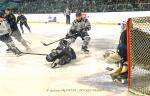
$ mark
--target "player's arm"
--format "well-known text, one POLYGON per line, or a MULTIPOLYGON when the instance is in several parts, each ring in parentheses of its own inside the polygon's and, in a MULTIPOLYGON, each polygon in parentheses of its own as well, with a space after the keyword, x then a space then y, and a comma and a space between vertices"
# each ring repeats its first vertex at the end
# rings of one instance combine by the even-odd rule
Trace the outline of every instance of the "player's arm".
POLYGON ((66 9, 63 14, 66 15, 66 9))
POLYGON ((24 21, 27 21, 27 19, 23 14, 24 21))
POLYGON ((76 32, 76 24, 75 26, 76 22, 74 21, 73 21, 70 28, 68 34, 67 32, 66 38, 69 38, 74 36, 76 32))
POLYGON ((89 21, 87 20, 89 19, 83 19, 83 23, 84 21, 83 25, 81 25, 78 29, 79 32, 86 32, 90 30, 91 30, 91 25, 89 21))
POLYGON ((16 17, 13 15, 11 15, 7 18, 6 19, 10 25, 10 26, 14 26, 14 25, 16 22, 16 17))
POLYGON ((76 29, 76 20, 74 20, 71 25, 70 30, 71 32, 71 30, 75 31, 76 29))
POLYGON ((18 15, 17 20, 17 24, 20 20, 20 17, 18 15))
POLYGON ((55 52, 58 54, 60 54, 64 51, 58 47, 55 49, 55 52))
POLYGON ((84 31, 88 31, 91 30, 91 25, 88 19, 85 19, 85 26, 84 31))
POLYGON ((15 22, 16 22, 16 18, 15 15, 12 15, 12 21, 15 22))
POLYGON ((10 36, 12 33, 12 31, 9 24, 7 23, 6 22, 7 30, 9 33, 10 36))

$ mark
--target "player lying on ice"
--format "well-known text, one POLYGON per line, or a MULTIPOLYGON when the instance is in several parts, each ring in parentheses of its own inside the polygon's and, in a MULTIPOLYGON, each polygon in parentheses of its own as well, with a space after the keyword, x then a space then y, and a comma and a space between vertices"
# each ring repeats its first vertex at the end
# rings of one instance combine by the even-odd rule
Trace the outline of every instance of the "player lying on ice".
POLYGON ((46 60, 49 62, 54 62, 51 64, 51 68, 53 68, 57 66, 58 65, 64 65, 69 63, 69 61, 70 63, 72 59, 76 59, 76 55, 73 49, 69 46, 67 41, 63 39, 59 42, 59 46, 55 49, 52 50, 51 53, 46 56, 46 60))
MULTIPOLYGON (((110 53, 108 52, 106 52, 104 56, 104 58, 108 61, 114 62, 113 61, 113 59, 115 63, 118 62, 119 64, 118 69, 117 67, 114 71, 113 68, 112 71, 113 71, 110 75, 113 81, 120 83, 127 83, 128 71, 127 55, 127 47, 126 32, 126 23, 122 23, 121 25, 122 29, 122 33, 121 33, 119 42, 116 52, 108 54, 110 53)), ((110 68, 108 67, 107 69, 109 69, 107 70, 112 69, 110 68)))
POLYGON ((84 52, 88 52, 87 53, 89 52, 88 48, 88 44, 89 44, 91 38, 90 37, 87 31, 88 31, 92 28, 91 27, 90 23, 87 18, 83 17, 82 16, 81 12, 77 12, 76 15, 76 19, 73 21, 70 29, 66 36, 66 38, 69 43, 70 44, 74 43, 77 38, 78 37, 82 37, 80 38, 84 41, 83 42, 81 50, 84 52))
POLYGON ((4 13, 2 12, 0 12, 0 41, 4 42, 8 47, 9 45, 10 51, 11 51, 16 55, 21 55, 21 54, 20 50, 16 47, 10 35, 8 34, 11 33, 11 30, 9 25, 5 19, 4 18, 4 13))

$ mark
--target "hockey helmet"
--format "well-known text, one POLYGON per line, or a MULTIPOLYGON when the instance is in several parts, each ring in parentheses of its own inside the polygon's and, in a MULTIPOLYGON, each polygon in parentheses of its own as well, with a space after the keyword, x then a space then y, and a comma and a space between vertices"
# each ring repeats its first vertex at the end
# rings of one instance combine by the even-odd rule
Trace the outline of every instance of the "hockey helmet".
POLYGON ((82 13, 80 11, 76 13, 76 17, 82 16, 82 13))

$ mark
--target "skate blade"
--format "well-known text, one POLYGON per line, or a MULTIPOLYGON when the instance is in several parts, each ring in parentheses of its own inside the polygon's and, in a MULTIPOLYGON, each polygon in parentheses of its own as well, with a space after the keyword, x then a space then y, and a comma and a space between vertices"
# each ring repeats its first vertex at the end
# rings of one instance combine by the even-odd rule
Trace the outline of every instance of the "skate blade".
POLYGON ((6 51, 6 53, 14 53, 11 51, 6 51))
POLYGON ((81 54, 89 54, 89 51, 83 52, 85 51, 81 51, 81 54))
POLYGON ((14 54, 18 57, 23 56, 25 54, 21 53, 19 54, 14 54))

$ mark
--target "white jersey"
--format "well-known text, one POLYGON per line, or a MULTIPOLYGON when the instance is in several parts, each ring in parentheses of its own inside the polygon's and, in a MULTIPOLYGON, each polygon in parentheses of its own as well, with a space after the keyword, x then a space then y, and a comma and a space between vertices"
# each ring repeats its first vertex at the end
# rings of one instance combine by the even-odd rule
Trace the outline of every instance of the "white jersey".
POLYGON ((71 13, 69 9, 66 9, 64 12, 65 15, 70 15, 71 13))
POLYGON ((0 22, 0 36, 10 33, 11 31, 9 24, 5 21, 1 21, 3 22, 0 22))

